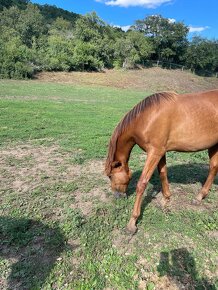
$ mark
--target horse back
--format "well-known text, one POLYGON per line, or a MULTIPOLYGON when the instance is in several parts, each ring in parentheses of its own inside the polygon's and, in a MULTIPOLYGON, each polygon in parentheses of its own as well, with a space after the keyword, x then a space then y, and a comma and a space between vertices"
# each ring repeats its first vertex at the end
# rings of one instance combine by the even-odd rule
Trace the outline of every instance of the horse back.
POLYGON ((202 150, 209 148, 218 143, 218 90, 214 90, 212 91, 197 93, 180 95, 177 97, 177 101, 173 104, 173 109, 168 117, 171 121, 170 127, 170 131, 168 143, 169 150, 194 151, 202 150))

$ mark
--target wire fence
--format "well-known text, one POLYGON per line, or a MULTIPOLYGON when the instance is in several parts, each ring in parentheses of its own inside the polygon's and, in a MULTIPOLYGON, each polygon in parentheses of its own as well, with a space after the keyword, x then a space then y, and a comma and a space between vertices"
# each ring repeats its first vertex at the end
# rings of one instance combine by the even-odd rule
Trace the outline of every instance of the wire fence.
POLYGON ((156 60, 149 60, 143 62, 143 66, 148 67, 160 67, 170 69, 179 69, 183 71, 188 71, 194 74, 201 75, 201 76, 216 77, 218 78, 218 72, 212 72, 208 70, 194 70, 184 65, 176 64, 171 62, 156 60))

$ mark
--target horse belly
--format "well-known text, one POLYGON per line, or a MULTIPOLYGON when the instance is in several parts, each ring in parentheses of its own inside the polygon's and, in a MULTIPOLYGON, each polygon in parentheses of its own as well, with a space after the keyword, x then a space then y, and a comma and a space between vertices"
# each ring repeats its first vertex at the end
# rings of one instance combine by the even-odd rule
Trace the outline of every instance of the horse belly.
POLYGON ((167 151, 174 151, 189 152, 193 152, 203 150, 210 148, 215 145, 218 144, 218 137, 216 138, 211 138, 207 139, 203 138, 196 138, 196 140, 193 140, 193 138, 189 139, 184 136, 184 138, 175 140, 174 143, 172 140, 170 143, 167 147, 167 151))
POLYGON ((198 151, 210 148, 211 147, 218 143, 218 116, 214 115, 214 111, 212 115, 208 114, 201 114, 201 116, 199 119, 199 115, 193 116, 191 121, 188 121, 188 118, 184 118, 179 122, 178 122, 176 127, 171 133, 168 142, 168 150, 185 151, 198 151))

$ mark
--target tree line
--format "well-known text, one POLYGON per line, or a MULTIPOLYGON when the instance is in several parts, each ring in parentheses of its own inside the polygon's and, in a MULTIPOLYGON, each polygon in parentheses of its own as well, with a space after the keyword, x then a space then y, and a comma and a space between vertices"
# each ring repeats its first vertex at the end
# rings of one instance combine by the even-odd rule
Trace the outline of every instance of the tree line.
POLYGON ((196 72, 203 72, 218 73, 218 41, 195 36, 190 42, 188 38, 189 28, 182 22, 175 22, 158 15, 149 16, 142 20, 138 20, 126 33, 120 28, 109 25, 99 18, 95 12, 82 16, 53 6, 32 4, 27 0, 0 0, 0 78, 32 78, 37 71, 100 71, 105 68, 134 68, 140 65, 149 65, 154 59, 166 63, 173 63, 185 66, 196 72))

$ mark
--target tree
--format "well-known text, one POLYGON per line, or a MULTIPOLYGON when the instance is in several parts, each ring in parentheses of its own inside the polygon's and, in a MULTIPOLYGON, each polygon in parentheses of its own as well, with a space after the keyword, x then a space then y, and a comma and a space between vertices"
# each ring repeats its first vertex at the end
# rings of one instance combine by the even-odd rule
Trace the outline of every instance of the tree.
POLYGON ((60 35, 50 35, 48 39, 48 45, 46 50, 46 54, 44 54, 44 62, 43 66, 46 70, 61 71, 70 71, 72 67, 72 63, 71 59, 73 55, 73 49, 71 44, 67 39, 60 35))
POLYGON ((37 40, 41 35, 46 34, 48 30, 45 24, 45 21, 39 10, 36 5, 30 4, 28 4, 26 9, 20 11, 20 16, 18 22, 17 29, 20 34, 23 43, 29 47, 33 46, 32 45, 33 38, 37 40))
POLYGON ((107 31, 108 29, 106 24, 99 18, 95 12, 92 12, 77 20, 76 23, 74 33, 75 46, 74 51, 74 62, 77 68, 81 70, 100 70, 103 68, 104 64, 103 58, 105 58, 105 51, 109 51, 110 49, 108 46, 104 48, 104 53, 102 49, 105 43, 105 39, 109 40, 108 38, 107 31))
POLYGON ((32 77, 33 73, 34 73, 34 69, 30 61, 31 57, 31 52, 26 46, 22 44, 22 42, 20 38, 13 29, 9 29, 2 26, 0 30, 1 35, 0 40, 0 78, 15 78, 19 79, 32 77))
POLYGON ((29 2, 29 0, 0 0, 0 10, 1 12, 4 8, 8 8, 7 9, 13 6, 15 6, 19 8, 20 9, 25 9, 27 5, 29 2))
POLYGON ((85 70, 89 71, 100 70, 103 68, 103 63, 98 56, 98 48, 96 44, 89 42, 84 42, 80 40, 77 40, 74 49, 73 57, 72 60, 75 71, 76 70, 84 71, 85 70))
POLYGON ((19 8, 15 6, 12 6, 12 7, 8 9, 4 9, 2 13, 0 15, 0 24, 1 26, 10 28, 15 30, 20 37, 23 43, 24 44, 28 46, 30 48, 32 45, 32 40, 33 38, 38 39, 42 34, 46 34, 47 30, 43 16, 41 15, 39 10, 36 6, 32 4, 28 4, 25 10, 19 10, 19 8))
POLYGON ((196 72, 208 73, 211 72, 217 72, 218 70, 218 41, 205 39, 198 36, 195 36, 189 44, 186 55, 186 65, 196 72))
POLYGON ((104 22, 95 12, 90 13, 84 16, 80 16, 58 8, 54 6, 30 4, 28 0, 0 0, 0 77, 21 78, 31 77, 36 71, 43 70, 56 70, 60 71, 83 70, 95 70, 99 71, 105 68, 122 67, 129 68, 133 68, 150 60, 151 58, 164 61, 180 63, 185 61, 186 65, 196 71, 203 70, 209 70, 213 72, 218 70, 218 42, 204 39, 196 38, 188 45, 187 35, 188 29, 181 21, 177 23, 158 15, 154 16, 150 16, 142 20, 138 20, 134 26, 127 32, 122 31, 122 29, 113 27, 104 22))
POLYGON ((144 37, 145 36, 141 33, 136 31, 129 31, 123 38, 119 38, 116 43, 115 46, 115 52, 116 64, 117 66, 121 66, 125 68, 134 68, 138 62, 142 64, 142 63, 149 58, 153 50, 152 45, 148 38, 144 37))
POLYGON ((63 18, 64 17, 59 17, 52 23, 50 31, 53 29, 56 31, 59 31, 61 33, 66 32, 72 29, 71 23, 63 18))
POLYGON ((97 15, 95 12, 91 12, 93 13, 89 13, 83 17, 78 19, 76 22, 74 33, 76 39, 83 40, 81 41, 87 42, 92 41, 92 42, 102 38, 104 30, 104 26, 106 25, 97 15))
POLYGON ((116 52, 116 41, 119 39, 123 39, 123 38, 125 34, 121 29, 118 29, 108 25, 104 26, 104 31, 101 38, 98 42, 99 52, 98 54, 100 59, 103 63, 105 68, 113 68, 114 66, 114 60, 116 52))
MULTIPOLYGON (((75 22, 80 16, 80 15, 57 7, 52 5, 48 5, 46 4, 44 5, 34 4, 40 11, 42 15, 46 20, 46 22, 50 24, 58 18, 62 18, 70 22, 73 27, 75 23, 75 22)), ((13 6, 15 6, 21 10, 25 10, 27 6, 28 3, 30 3, 30 0, 0 0, 0 10, 1 12, 4 8, 8 9, 13 6)))
POLYGON ((18 25, 20 17, 20 11, 18 7, 14 6, 8 9, 4 8, 4 9, 0 14, 0 27, 3 27, 15 30, 16 32, 18 28, 18 25))
POLYGON ((144 20, 137 20, 134 26, 131 27, 132 30, 138 31, 142 33, 151 40, 153 44, 154 50, 153 58, 158 60, 169 61, 177 62, 178 63, 182 61, 185 53, 188 42, 187 38, 188 28, 184 23, 180 22, 175 22, 159 15, 147 16, 144 20))
POLYGON ((59 8, 58 7, 45 4, 46 5, 38 5, 36 4, 42 15, 46 20, 46 21, 48 24, 52 24, 57 18, 61 18, 69 22, 70 22, 72 27, 75 25, 76 20, 80 18, 81 16, 78 14, 59 8))

